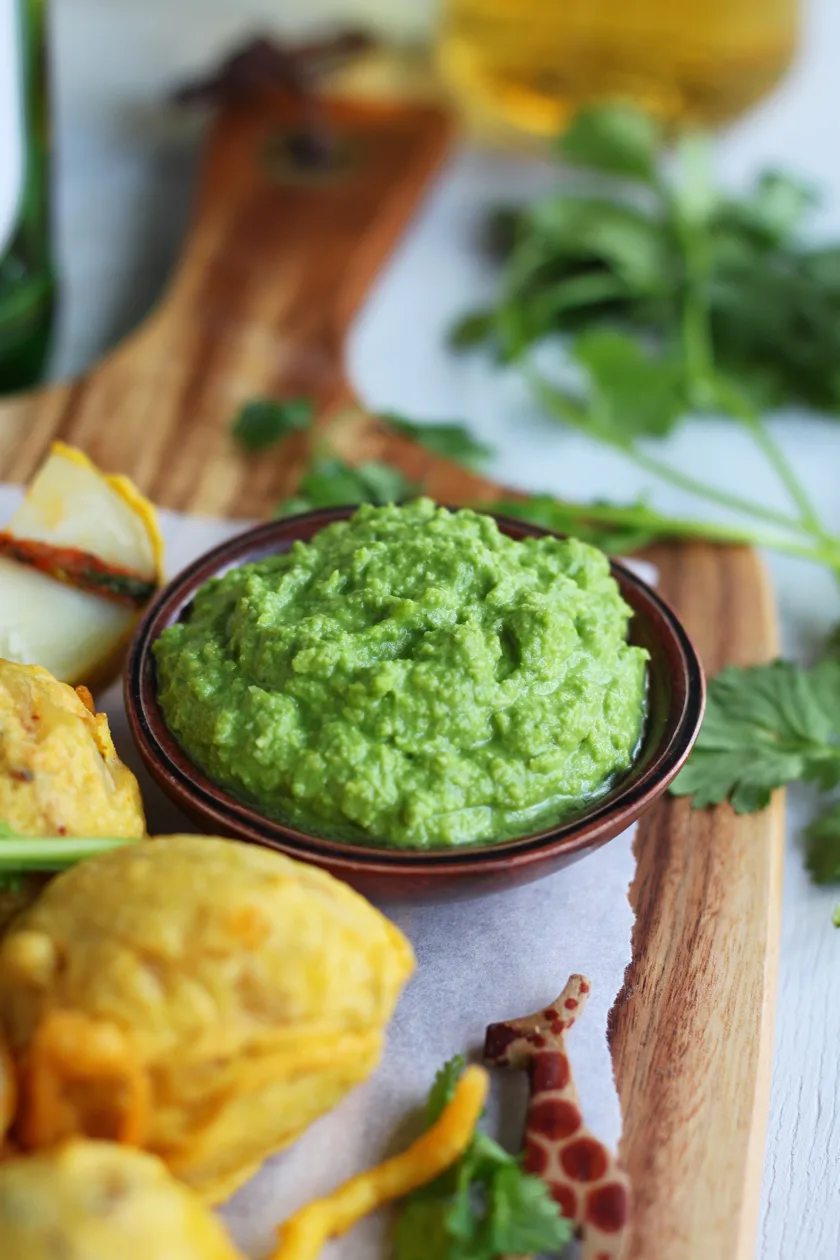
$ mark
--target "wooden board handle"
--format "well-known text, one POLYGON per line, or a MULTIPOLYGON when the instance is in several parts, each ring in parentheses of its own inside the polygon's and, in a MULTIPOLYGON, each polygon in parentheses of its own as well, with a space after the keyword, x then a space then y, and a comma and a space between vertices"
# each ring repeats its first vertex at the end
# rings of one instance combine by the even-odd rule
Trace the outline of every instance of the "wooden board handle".
POLYGON ((330 377, 340 373, 344 336, 373 279, 406 224, 441 157, 449 129, 445 115, 433 108, 400 108, 333 102, 329 111, 336 138, 336 161, 324 172, 292 166, 287 145, 294 132, 295 117, 280 99, 226 110, 215 126, 199 188, 197 212, 185 254, 163 314, 168 326, 199 322, 214 351, 231 355, 229 340, 272 342, 258 370, 278 387, 330 395, 330 377))
POLYGON ((199 188, 198 203, 186 250, 162 304, 132 336, 77 382, 30 394, 0 406, 0 455, 6 476, 25 480, 54 436, 80 445, 103 467, 128 472, 164 506, 231 515, 259 515, 269 509, 289 476, 273 459, 250 463, 231 447, 228 424, 243 401, 256 395, 311 395, 324 413, 349 397, 343 361, 344 338, 350 322, 443 157, 451 133, 447 116, 434 106, 331 102, 327 106, 337 139, 337 161, 332 171, 300 171, 288 162, 288 137, 297 124, 294 105, 278 94, 247 105, 227 106, 213 128, 199 188))

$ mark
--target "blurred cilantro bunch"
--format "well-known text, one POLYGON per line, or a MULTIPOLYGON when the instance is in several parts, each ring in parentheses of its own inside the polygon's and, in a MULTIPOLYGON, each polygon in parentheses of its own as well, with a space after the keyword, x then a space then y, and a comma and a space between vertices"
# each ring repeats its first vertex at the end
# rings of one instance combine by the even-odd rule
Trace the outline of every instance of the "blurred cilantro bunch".
MULTIPOLYGON (((643 469, 669 484, 749 518, 753 541, 807 557, 840 574, 840 541, 825 528, 785 453, 776 444, 764 420, 764 410, 786 404, 840 413, 840 245, 810 246, 802 233, 817 198, 814 190, 779 170, 762 172, 745 196, 733 199, 713 184, 710 141, 693 133, 678 137, 671 160, 665 160, 666 136, 655 121, 632 107, 605 103, 579 114, 557 146, 568 171, 561 189, 524 208, 495 211, 487 225, 486 242, 503 267, 499 295, 493 307, 464 316, 451 334, 454 347, 488 346, 500 362, 521 366, 543 406, 558 419, 619 451, 643 469), (698 479, 686 469, 659 458, 652 440, 668 437, 685 414, 728 415, 748 431, 788 492, 790 511, 780 512, 698 479), (557 335, 574 383, 559 385, 536 366, 535 348, 557 335)), ((835 637, 821 663, 808 670, 788 661, 725 671, 710 683, 707 715, 697 746, 673 789, 699 808, 727 800, 742 814, 765 808, 774 789, 800 780, 830 797, 807 833, 809 870, 818 882, 840 881, 840 663, 835 637)))
MULTIPOLYGON (((556 1255, 572 1240, 573 1228, 551 1197, 547 1184, 541 1178, 524 1172, 520 1158, 510 1154, 482 1130, 477 1128, 469 1147, 455 1165, 434 1182, 411 1194, 403 1205, 397 1219, 394 1240, 394 1260, 490 1260, 548 1254, 556 1255)), ((437 1074, 426 1105, 426 1124, 433 1125, 451 1098, 466 1061, 458 1055, 444 1064, 437 1074)))
POLYGON ((667 429, 680 405, 716 402, 716 376, 737 377, 738 389, 762 408, 794 402, 833 412, 840 410, 840 244, 817 248, 804 243, 801 230, 818 199, 814 189, 778 170, 763 171, 745 196, 735 200, 712 186, 709 141, 691 133, 678 139, 673 169, 661 161, 667 138, 653 119, 629 106, 607 104, 581 112, 557 145, 558 156, 572 168, 569 190, 553 194, 524 209, 495 211, 486 234, 492 252, 506 263, 502 295, 495 307, 466 316, 453 331, 453 343, 461 347, 491 340, 502 360, 515 360, 547 334, 589 332, 598 324, 617 325, 660 338, 668 370, 661 379, 674 385, 658 409, 657 428, 667 429))
POLYGON ((501 362, 520 366, 543 406, 558 419, 619 451, 651 475, 750 519, 753 541, 806 555, 840 573, 840 540, 823 528, 806 490, 762 419, 766 408, 789 404, 840 412, 840 245, 809 247, 801 232, 817 199, 813 189, 776 170, 763 173, 744 197, 732 198, 713 183, 710 141, 698 134, 682 134, 667 158, 665 135, 654 120, 630 106, 606 103, 580 112, 557 145, 566 169, 562 188, 523 208, 497 210, 490 215, 485 236, 491 252, 502 264, 499 296, 492 307, 466 315, 451 332, 455 348, 486 346, 501 362), (748 430, 786 489, 792 509, 784 513, 694 477, 688 470, 660 459, 648 440, 667 437, 685 415, 703 413, 730 416, 748 430), (556 334, 564 338, 559 360, 574 372, 548 376, 532 352, 556 334))

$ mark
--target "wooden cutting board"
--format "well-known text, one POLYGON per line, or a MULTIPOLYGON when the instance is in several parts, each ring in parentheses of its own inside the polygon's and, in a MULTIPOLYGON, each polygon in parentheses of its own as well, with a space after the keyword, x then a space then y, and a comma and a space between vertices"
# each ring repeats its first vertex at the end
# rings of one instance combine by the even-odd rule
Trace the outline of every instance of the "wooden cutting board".
MULTIPOLYGON (((446 117, 433 106, 378 106, 335 102, 330 112, 341 137, 339 169, 325 173, 296 171, 284 157, 291 107, 280 98, 263 97, 259 102, 226 109, 213 130, 185 254, 163 302, 139 330, 86 375, 74 381, 0 403, 0 480, 26 481, 55 437, 83 447, 105 469, 129 473, 146 493, 165 507, 219 515, 260 516, 295 485, 303 453, 298 437, 262 457, 246 457, 230 442, 229 424, 240 403, 254 396, 313 396, 323 417, 353 402, 344 371, 343 350, 347 328, 441 161, 451 131, 446 117)), ((753 1260, 769 1094, 780 916, 783 810, 780 796, 767 813, 738 819, 728 807, 693 813, 685 801, 663 800, 640 823, 637 842, 638 870, 629 896, 637 914, 632 962, 612 1016, 610 1037, 624 1116, 622 1156, 634 1184, 635 1214, 629 1260, 753 1260)), ((661 589, 682 615, 710 674, 727 664, 765 661, 778 649, 772 599, 761 564, 750 550, 693 544, 656 547, 649 554, 659 568, 661 589)), ((337 428, 348 457, 390 458, 441 501, 456 502, 493 495, 498 489, 381 431, 374 421, 359 415, 337 428)))

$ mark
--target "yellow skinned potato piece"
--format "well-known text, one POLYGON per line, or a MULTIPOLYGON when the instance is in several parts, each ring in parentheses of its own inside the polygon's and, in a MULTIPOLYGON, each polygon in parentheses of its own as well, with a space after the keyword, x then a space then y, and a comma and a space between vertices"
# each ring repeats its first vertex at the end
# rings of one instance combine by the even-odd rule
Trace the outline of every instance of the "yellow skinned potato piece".
POLYGON ((487 1072, 473 1065, 464 1072, 449 1103, 435 1124, 402 1153, 350 1179, 325 1198, 312 1202, 293 1215, 280 1229, 280 1243, 271 1260, 314 1260, 326 1241, 344 1234, 366 1215, 432 1181, 455 1162, 468 1147, 481 1114, 488 1088, 487 1072))
POLYGON ((95 690, 107 685, 118 673, 138 615, 134 610, 87 592, 77 590, 31 568, 0 556, 0 584, 4 597, 4 605, 0 611, 0 655, 20 662, 41 664, 62 680, 74 684, 84 681, 95 690))
POLYGON ((76 691, 52 677, 45 669, 0 660, 0 819, 23 836, 106 836, 138 838, 145 834, 145 819, 137 780, 117 756, 105 715, 95 713, 89 693, 83 687, 76 691))
MULTIPOLYGON (((163 544, 155 510, 127 477, 103 474, 81 451, 56 441, 27 489, 26 496, 5 528, 12 537, 88 552, 107 564, 121 568, 149 581, 163 582, 163 544)), ((26 565, 0 555, 0 584, 4 597, 0 604, 0 656, 22 663, 43 665, 61 680, 74 685, 83 682, 95 690, 108 684, 119 672, 126 647, 140 613, 88 591, 78 590, 26 565)))
POLYGON ((126 476, 103 474, 82 451, 60 442, 53 442, 48 457, 39 469, 7 528, 16 537, 72 547, 89 552, 107 563, 126 568, 142 577, 163 581, 163 542, 154 508, 126 476))
POLYGON ((107 1143, 74 1141, 53 1152, 0 1163, 0 1256, 13 1260, 52 1260, 59 1255, 87 1260, 243 1260, 221 1224, 188 1189, 173 1179, 160 1161, 148 1154, 107 1143))
POLYGON ((102 854, 59 875, 13 924, 0 948, 0 1029, 21 1069, 15 1137, 33 1150, 79 1134, 135 1141, 156 1153, 207 1202, 219 1202, 242 1184, 265 1157, 294 1141, 306 1127, 374 1069, 381 1055, 383 1033, 401 988, 414 967, 410 946, 394 926, 351 889, 318 870, 261 848, 210 837, 174 836, 102 854))

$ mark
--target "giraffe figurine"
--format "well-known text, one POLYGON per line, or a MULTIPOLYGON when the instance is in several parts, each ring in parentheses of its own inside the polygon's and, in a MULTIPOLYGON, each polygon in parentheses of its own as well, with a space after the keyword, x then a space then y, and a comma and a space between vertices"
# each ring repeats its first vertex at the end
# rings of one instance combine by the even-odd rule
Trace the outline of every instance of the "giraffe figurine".
POLYGON ((486 1032, 484 1059, 488 1064, 530 1071, 531 1089, 524 1139, 524 1169, 544 1179, 561 1210, 581 1230, 583 1242, 581 1260, 620 1260, 625 1245, 629 1212, 629 1180, 614 1156, 585 1125, 565 1046, 565 1037, 584 1007, 591 985, 585 977, 573 974, 555 1003, 530 1016, 489 1025, 486 1032))

